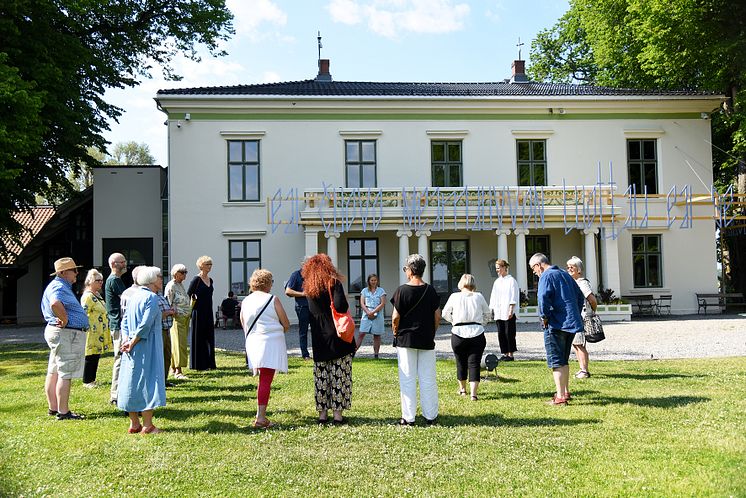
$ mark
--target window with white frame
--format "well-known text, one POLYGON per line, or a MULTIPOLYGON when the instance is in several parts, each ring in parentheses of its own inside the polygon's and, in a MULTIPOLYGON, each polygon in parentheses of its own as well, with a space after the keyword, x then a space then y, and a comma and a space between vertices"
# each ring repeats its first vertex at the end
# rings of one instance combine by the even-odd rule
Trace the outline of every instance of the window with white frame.
POLYGON ((345 140, 345 148, 346 186, 349 188, 373 188, 377 186, 376 179, 376 140, 345 140))
POLYGON ((237 295, 247 295, 249 292, 249 280, 254 270, 261 267, 261 242, 258 240, 229 240, 229 269, 230 289, 237 295))
POLYGON ((657 167, 658 167, 657 154, 657 139, 627 139, 627 145, 628 175, 628 184, 634 187, 637 195, 642 195, 646 188, 648 194, 658 194, 657 167))
POLYGON ((228 201, 258 201, 260 194, 259 182, 260 178, 260 140, 232 140, 227 142, 228 152, 228 201))
POLYGON ((662 262, 661 235, 647 235, 632 235, 632 242, 633 268, 633 279, 635 288, 653 288, 662 287, 662 262))
POLYGON ((378 240, 374 238, 366 239, 348 239, 348 293, 360 293, 367 283, 367 276, 372 273, 378 274, 379 263, 378 258, 378 240))
POLYGON ((530 140, 516 140, 518 175, 518 182, 519 186, 543 186, 547 185, 547 167, 546 140, 540 139, 534 139, 530 140))
POLYGON ((432 187, 459 187, 463 186, 462 145, 462 141, 431 141, 432 187))

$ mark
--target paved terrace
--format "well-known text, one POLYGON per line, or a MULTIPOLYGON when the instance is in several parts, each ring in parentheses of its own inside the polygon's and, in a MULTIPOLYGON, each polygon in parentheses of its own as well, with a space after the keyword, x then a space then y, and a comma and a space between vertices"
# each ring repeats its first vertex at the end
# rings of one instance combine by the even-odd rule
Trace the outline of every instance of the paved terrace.
MULTIPOLYGON (((711 357, 746 356, 746 315, 727 315, 707 316, 688 315, 653 319, 636 319, 630 322, 611 322, 603 324, 607 339, 599 343, 587 345, 592 361, 603 360, 634 360, 711 357)), ((545 360, 543 336, 537 323, 518 324, 516 359, 545 360)), ((43 325, 22 327, 0 327, 0 344, 21 343, 43 343, 43 325)), ((239 329, 217 330, 216 331, 216 347, 230 351, 243 351, 243 334, 239 329)), ((436 336, 436 348, 439 358, 452 358, 449 324, 440 327, 436 336)), ((286 336, 289 355, 300 356, 297 327, 293 326, 286 336)), ((386 358, 395 358, 395 349, 391 346, 393 335, 388 327, 382 339, 381 355, 386 358)), ((487 352, 499 353, 495 323, 487 327, 487 352)), ((364 357, 372 357, 372 338, 368 335, 358 354, 364 357)))

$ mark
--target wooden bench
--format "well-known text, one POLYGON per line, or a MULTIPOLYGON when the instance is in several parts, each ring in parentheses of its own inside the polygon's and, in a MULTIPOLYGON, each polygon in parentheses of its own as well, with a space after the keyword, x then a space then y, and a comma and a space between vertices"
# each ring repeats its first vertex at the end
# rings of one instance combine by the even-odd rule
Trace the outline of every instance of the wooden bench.
POLYGON ((696 293, 696 296, 698 304, 698 314, 707 314, 707 308, 716 308, 718 311, 722 312, 730 308, 746 308, 746 300, 743 294, 737 293, 696 293))
POLYGON ((628 302, 632 305, 632 313, 639 316, 648 315, 657 315, 657 307, 656 300, 653 295, 645 294, 647 295, 630 295, 622 296, 622 299, 628 302))

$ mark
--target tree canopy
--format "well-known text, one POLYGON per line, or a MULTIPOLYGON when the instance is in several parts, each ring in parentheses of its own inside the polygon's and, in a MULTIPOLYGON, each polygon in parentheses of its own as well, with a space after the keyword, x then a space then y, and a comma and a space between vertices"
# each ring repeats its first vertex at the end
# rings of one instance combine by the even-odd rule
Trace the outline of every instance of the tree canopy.
POLYGON ((21 229, 14 220, 12 213, 32 207, 36 196, 55 197, 60 189, 70 192, 75 188, 68 175, 71 170, 77 175, 81 167, 99 162, 86 151, 90 147, 107 150, 103 132, 109 129, 108 120, 118 118, 123 110, 103 100, 106 89, 134 87, 142 77, 149 77, 154 67, 160 67, 167 78, 178 79, 171 65, 178 53, 198 62, 197 50, 203 46, 212 55, 224 55, 218 44, 233 34, 232 15, 222 0, 4 0, 0 5, 0 192, 0 253, 7 250, 6 241, 16 237, 21 229))
POLYGON ((554 26, 539 33, 532 45, 529 72, 534 79, 558 82, 578 82, 605 86, 647 89, 688 89, 723 93, 728 99, 721 113, 713 114, 713 149, 716 181, 721 187, 734 182, 738 165, 746 154, 746 90, 746 3, 727 0, 571 0, 569 9, 554 26))
MULTIPOLYGON (((734 185, 741 194, 746 194, 746 2, 726 0, 570 0, 570 8, 553 27, 541 32, 532 43, 529 73, 534 79, 558 82, 575 82, 615 87, 627 87, 643 89, 688 89, 721 93, 727 98, 720 111, 712 114, 712 137, 713 171, 716 186, 721 190, 734 185)), ((729 271, 734 288, 746 291, 746 237, 743 224, 721 232, 728 250, 724 250, 723 267, 729 271)))

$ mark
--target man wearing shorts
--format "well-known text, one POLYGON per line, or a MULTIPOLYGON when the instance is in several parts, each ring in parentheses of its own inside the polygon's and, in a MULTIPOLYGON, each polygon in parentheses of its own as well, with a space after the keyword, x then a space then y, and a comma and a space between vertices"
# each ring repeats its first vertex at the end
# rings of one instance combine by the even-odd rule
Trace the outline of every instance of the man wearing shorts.
POLYGON ((569 274, 550 264, 547 257, 541 253, 536 253, 529 260, 530 269, 539 277, 537 297, 539 313, 541 317, 548 367, 553 371, 556 393, 548 404, 555 405, 566 405, 571 396, 568 389, 569 377, 569 358, 575 333, 583 331, 583 321, 581 315, 584 299, 579 287, 569 274))
POLYGON ((84 417, 71 411, 68 405, 72 378, 82 378, 85 353, 86 335, 89 323, 86 313, 76 298, 72 290, 72 285, 76 280, 79 268, 72 258, 66 257, 54 262, 55 272, 50 275, 56 276, 47 286, 42 296, 41 309, 47 325, 43 334, 50 349, 48 369, 45 385, 49 415, 56 416, 57 420, 78 420, 84 417))

